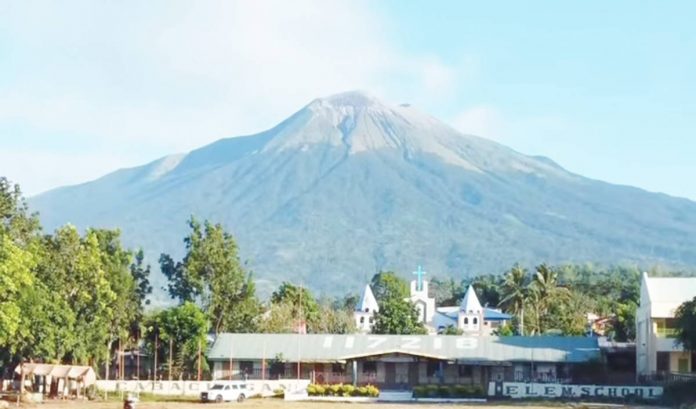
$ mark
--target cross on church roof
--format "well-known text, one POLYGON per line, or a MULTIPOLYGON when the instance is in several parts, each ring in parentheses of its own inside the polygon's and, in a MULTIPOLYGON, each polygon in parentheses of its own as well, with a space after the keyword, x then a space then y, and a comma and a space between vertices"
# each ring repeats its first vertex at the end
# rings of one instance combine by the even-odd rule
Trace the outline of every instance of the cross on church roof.
POLYGON ((416 290, 418 291, 422 291, 423 287, 422 282, 422 276, 428 273, 424 272, 419 264, 417 271, 414 271, 413 274, 418 276, 417 277, 417 283, 416 290))

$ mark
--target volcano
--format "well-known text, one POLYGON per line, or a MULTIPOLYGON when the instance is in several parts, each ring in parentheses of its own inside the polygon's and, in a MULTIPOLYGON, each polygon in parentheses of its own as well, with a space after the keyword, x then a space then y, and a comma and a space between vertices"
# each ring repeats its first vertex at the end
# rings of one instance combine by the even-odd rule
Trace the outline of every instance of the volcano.
POLYGON ((139 167, 119 170, 88 183, 55 189, 30 199, 31 207, 40 212, 44 225, 50 229, 69 222, 82 229, 90 226, 121 228, 126 245, 144 247, 149 260, 156 260, 162 252, 182 257, 187 218, 192 215, 223 223, 238 241, 242 258, 254 273, 259 289, 266 293, 286 279, 332 295, 357 290, 378 270, 397 270, 405 275, 421 264, 432 276, 461 278, 473 274, 502 272, 514 264, 585 262, 649 265, 696 266, 696 202, 589 179, 567 171, 548 158, 525 155, 493 141, 462 133, 411 106, 389 104, 362 92, 349 92, 315 100, 272 129, 253 135, 223 139, 186 154, 168 156, 139 167))

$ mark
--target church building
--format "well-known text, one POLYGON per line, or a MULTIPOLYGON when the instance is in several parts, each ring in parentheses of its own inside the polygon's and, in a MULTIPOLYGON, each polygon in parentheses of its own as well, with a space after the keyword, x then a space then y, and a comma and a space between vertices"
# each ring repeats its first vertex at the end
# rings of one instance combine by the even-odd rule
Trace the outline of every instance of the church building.
MULTIPOLYGON (((495 330, 511 320, 511 316, 499 310, 482 306, 475 292, 473 286, 469 286, 462 301, 459 306, 436 306, 435 299, 429 295, 428 281, 422 278, 427 273, 419 266, 415 273, 417 279, 410 282, 410 295, 407 300, 416 306, 420 322, 424 324, 430 335, 441 333, 451 326, 466 335, 475 336, 490 336, 494 334, 495 330)), ((354 315, 358 329, 363 333, 367 333, 371 331, 374 320, 374 313, 378 311, 379 307, 370 286, 366 285, 359 303, 356 307, 354 315)))

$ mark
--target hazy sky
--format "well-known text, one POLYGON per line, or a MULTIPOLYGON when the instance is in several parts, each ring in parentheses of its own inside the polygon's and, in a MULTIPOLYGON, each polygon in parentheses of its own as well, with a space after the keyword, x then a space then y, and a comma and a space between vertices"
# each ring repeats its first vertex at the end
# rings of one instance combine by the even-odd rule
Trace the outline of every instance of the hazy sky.
POLYGON ((408 102, 469 133, 495 139, 522 152, 548 156, 570 170, 594 178, 696 199, 696 2, 589 1, 575 2, 543 1, 303 1, 47 1, 7 0, 0 2, 0 173, 21 184, 29 195, 62 185, 87 181, 121 167, 139 165, 170 153, 184 152, 221 138, 257 132, 271 127, 315 97, 360 88, 394 103, 408 102))

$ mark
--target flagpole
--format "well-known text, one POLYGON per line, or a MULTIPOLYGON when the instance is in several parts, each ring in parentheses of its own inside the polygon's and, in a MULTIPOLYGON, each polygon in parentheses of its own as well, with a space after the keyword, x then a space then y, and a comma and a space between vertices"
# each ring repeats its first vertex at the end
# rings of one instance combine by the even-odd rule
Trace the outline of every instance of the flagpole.
POLYGON ((233 345, 231 341, 230 343, 230 350, 229 369, 229 379, 230 381, 233 380, 233 345))

